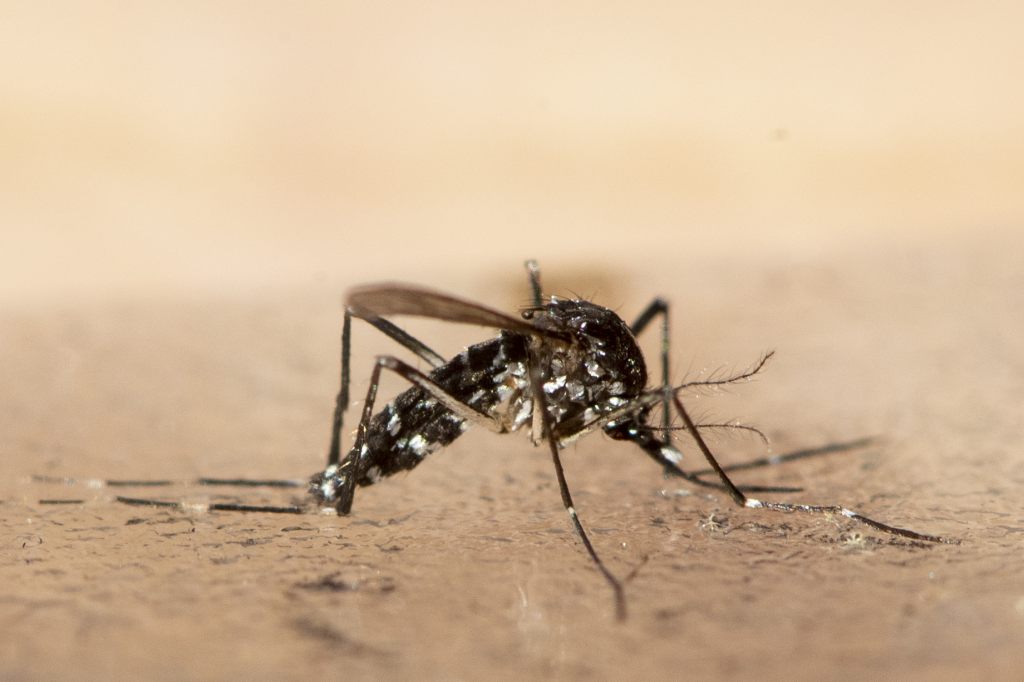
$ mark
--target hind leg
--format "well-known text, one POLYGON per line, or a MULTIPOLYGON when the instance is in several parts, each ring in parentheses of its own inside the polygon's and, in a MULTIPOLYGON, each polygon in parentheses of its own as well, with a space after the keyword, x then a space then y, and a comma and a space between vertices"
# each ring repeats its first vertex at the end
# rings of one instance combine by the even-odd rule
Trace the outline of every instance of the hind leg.
MULTIPOLYGON (((321 503, 331 503, 341 515, 350 513, 356 485, 369 466, 368 461, 371 455, 378 457, 396 457, 405 453, 395 451, 380 453, 371 453, 367 441, 382 370, 386 369, 397 374, 419 388, 462 420, 501 433, 505 430, 501 420, 480 411, 451 394, 418 369, 393 356, 379 356, 375 361, 354 445, 344 459, 338 464, 329 463, 327 469, 321 474, 316 475, 311 482, 311 490, 321 503)), ((423 447, 411 443, 407 447, 423 447)))

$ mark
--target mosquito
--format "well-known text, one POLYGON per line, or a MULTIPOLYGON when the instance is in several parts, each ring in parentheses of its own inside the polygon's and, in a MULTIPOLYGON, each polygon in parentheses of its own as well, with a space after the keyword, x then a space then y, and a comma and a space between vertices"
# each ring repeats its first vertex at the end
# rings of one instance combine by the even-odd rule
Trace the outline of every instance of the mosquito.
MULTIPOLYGON (((695 424, 680 397, 682 390, 743 382, 761 370, 773 354, 765 354, 750 370, 730 377, 673 385, 670 380, 669 303, 656 297, 630 325, 610 309, 586 300, 543 295, 537 262, 526 261, 532 301, 517 317, 456 296, 409 284, 387 283, 358 286, 347 293, 342 326, 340 388, 335 402, 326 467, 305 484, 317 504, 344 516, 351 512, 356 488, 369 486, 399 472, 414 469, 431 453, 450 444, 473 425, 501 434, 527 429, 532 443, 549 449, 562 502, 574 531, 593 564, 613 590, 617 619, 626 618, 625 584, 605 565, 594 547, 577 512, 562 465, 560 451, 589 432, 601 430, 612 439, 634 443, 669 476, 725 491, 736 505, 743 508, 842 516, 888 534, 925 542, 956 544, 956 540, 888 525, 839 505, 814 505, 761 500, 748 494, 758 492, 795 492, 798 488, 735 485, 702 436, 702 429, 737 425, 695 424), (352 446, 342 458, 342 432, 350 395, 351 320, 361 319, 431 366, 426 372, 393 355, 377 355, 352 446), (498 335, 447 359, 387 319, 391 316, 414 316, 499 329, 498 335), (695 472, 681 469, 682 454, 672 441, 674 411, 711 468, 695 472), (660 384, 649 387, 647 364, 636 339, 660 317, 660 384), (387 369, 412 385, 375 412, 381 374, 387 369), (660 425, 651 423, 658 406, 662 415, 660 425), (716 482, 704 479, 714 473, 716 482)), ((304 508, 212 503, 210 510, 303 513, 304 508)), ((259 481, 244 479, 199 479, 202 485, 297 486, 296 481, 259 481)), ((180 503, 121 497, 121 503, 178 507, 180 503)), ((764 464, 829 451, 828 447, 753 463, 764 464)), ((168 484, 162 481, 118 481, 117 485, 168 484)))

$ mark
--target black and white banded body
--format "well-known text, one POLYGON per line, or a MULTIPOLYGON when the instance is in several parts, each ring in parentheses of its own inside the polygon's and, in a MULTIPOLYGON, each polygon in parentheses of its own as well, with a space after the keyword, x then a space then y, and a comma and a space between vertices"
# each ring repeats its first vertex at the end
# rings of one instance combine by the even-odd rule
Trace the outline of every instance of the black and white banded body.
MULTIPOLYGON (((362 461, 363 470, 357 484, 363 487, 400 471, 413 469, 429 454, 451 443, 470 427, 470 423, 445 406, 423 388, 413 387, 399 394, 374 416, 369 424, 362 461)), ((452 396, 480 412, 494 417, 502 412, 510 430, 516 430, 529 415, 530 397, 526 375, 527 342, 521 335, 504 332, 497 338, 471 346, 428 374, 429 378, 452 396), (525 409, 526 414, 517 414, 525 409)), ((330 502, 329 495, 321 501, 330 502)))
MULTIPOLYGON (((628 326, 611 310, 587 301, 551 297, 546 304, 525 309, 522 316, 542 329, 570 336, 572 343, 538 343, 525 334, 503 330, 496 338, 470 347, 428 373, 426 378, 452 399, 491 422, 493 430, 507 434, 529 425, 535 444, 543 436, 541 420, 534 417, 535 400, 527 366, 531 359, 545 368, 543 387, 548 418, 560 448, 598 425, 608 426, 607 416, 627 405, 633 405, 646 386, 647 374, 643 356, 628 326)), ((344 460, 312 478, 310 489, 321 504, 336 504, 344 493, 348 477, 355 472, 355 485, 367 486, 400 471, 413 469, 435 450, 447 446, 469 428, 472 423, 437 398, 439 392, 415 386, 396 396, 369 420, 363 442, 352 449, 344 460)))

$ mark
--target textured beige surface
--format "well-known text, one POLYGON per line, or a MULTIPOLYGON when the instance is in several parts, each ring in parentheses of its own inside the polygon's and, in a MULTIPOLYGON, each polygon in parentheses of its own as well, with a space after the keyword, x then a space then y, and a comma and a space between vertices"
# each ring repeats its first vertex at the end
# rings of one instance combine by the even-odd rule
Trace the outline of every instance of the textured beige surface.
MULTIPOLYGON (((261 303, 225 301, 34 312, 3 319, 4 481, 0 603, 3 677, 239 677, 454 678, 553 676, 567 679, 761 675, 773 679, 1018 677, 1024 624, 1024 576, 1021 571, 1022 395, 1020 275, 1015 258, 988 249, 968 255, 922 250, 878 258, 867 254, 785 268, 767 266, 675 275, 677 361, 698 369, 752 358, 770 342, 780 355, 760 380, 729 395, 690 402, 701 415, 746 418, 774 436, 776 452, 874 434, 883 437, 877 446, 741 477, 806 486, 799 500, 844 503, 886 521, 963 538, 962 546, 915 546, 838 522, 735 510, 722 495, 681 495, 640 452, 596 435, 583 440, 564 456, 579 509, 601 552, 620 576, 649 557, 628 587, 630 620, 614 623, 610 593, 569 531, 548 459, 523 437, 471 433, 409 474, 360 491, 352 518, 166 512, 117 506, 106 491, 24 483, 24 473, 188 478, 195 475, 304 476, 319 467, 334 386, 336 310, 331 298, 298 295, 261 303), (85 498, 82 506, 40 506, 43 497, 85 498)), ((462 278, 463 285, 497 292, 523 282, 513 262, 505 279, 462 278)), ((728 437, 713 442, 727 460, 754 455, 757 445, 728 437)), ((209 490, 129 491, 204 502, 209 490)), ((360 376, 376 339, 358 327, 360 376)), ((622 291, 638 301, 643 278, 624 274, 622 291)), ((290 499, 242 491, 242 501, 290 499)), ((442 326, 430 338, 459 342, 442 326)))
MULTIPOLYGON (((0 520, 0 679, 651 679, 1020 679, 1024 675, 1023 456, 1024 114, 1019 4, 776 3, 750 7, 675 3, 441 4, 245 3, 11 3, 0 22, 0 520), (567 472, 583 520, 611 568, 621 576, 640 566, 627 588, 631 619, 615 623, 609 591, 569 530, 547 456, 522 437, 471 432, 413 472, 358 493, 352 518, 185 513, 119 506, 109 490, 30 483, 27 475, 185 479, 198 476, 306 477, 321 467, 336 380, 341 292, 373 279, 403 279, 451 290, 511 311, 528 298, 521 260, 539 258, 550 291, 585 295, 633 317, 655 293, 673 301, 674 380, 721 368, 743 368, 771 347, 779 353, 757 382, 687 403, 698 416, 755 423, 772 437, 776 452, 876 435, 872 447, 745 474, 741 480, 804 486, 800 501, 843 503, 884 521, 964 539, 961 546, 918 547, 833 520, 736 510, 720 495, 685 494, 635 449, 594 434, 564 452, 567 472), (81 498, 83 505, 39 505, 44 498, 81 498)), ((491 332, 415 321, 408 328, 448 354, 491 332)), ((287 502, 291 496, 181 487, 129 493, 202 502, 208 497, 287 502)), ((356 393, 361 394, 372 354, 396 348, 362 326, 356 328, 356 393)), ((762 454, 754 441, 723 435, 711 443, 727 462, 762 454)))

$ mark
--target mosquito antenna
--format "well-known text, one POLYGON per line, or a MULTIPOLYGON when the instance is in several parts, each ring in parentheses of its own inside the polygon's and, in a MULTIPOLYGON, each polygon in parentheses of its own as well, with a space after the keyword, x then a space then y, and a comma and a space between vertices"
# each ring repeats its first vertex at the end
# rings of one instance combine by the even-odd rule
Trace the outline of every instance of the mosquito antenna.
POLYGON ((558 449, 558 444, 553 431, 550 416, 547 409, 547 402, 543 389, 543 372, 533 356, 529 362, 529 372, 532 390, 536 403, 532 409, 539 410, 541 423, 552 457, 562 501, 577 534, 595 565, 612 588, 614 593, 617 620, 624 621, 627 615, 625 595, 623 585, 605 565, 597 553, 585 531, 577 513, 565 476, 558 449))
POLYGON ((761 358, 749 369, 741 373, 721 379, 711 379, 687 382, 675 387, 673 391, 678 392, 688 388, 697 387, 711 387, 720 386, 738 383, 749 379, 762 370, 768 362, 774 355, 776 351, 769 351, 761 356, 761 358))
MULTIPOLYGON (((750 432, 754 434, 763 442, 766 447, 770 447, 770 441, 767 435, 759 429, 753 426, 738 423, 727 422, 723 423, 700 423, 695 426, 701 430, 738 430, 750 432)), ((685 426, 654 426, 647 425, 640 427, 644 430, 658 432, 665 432, 688 431, 689 429, 685 426)), ((766 461, 766 464, 774 463, 766 461)))

